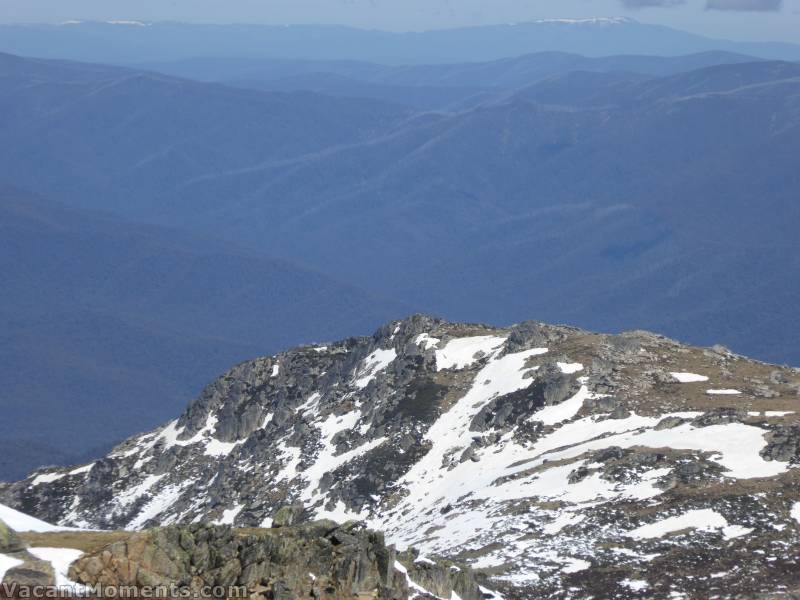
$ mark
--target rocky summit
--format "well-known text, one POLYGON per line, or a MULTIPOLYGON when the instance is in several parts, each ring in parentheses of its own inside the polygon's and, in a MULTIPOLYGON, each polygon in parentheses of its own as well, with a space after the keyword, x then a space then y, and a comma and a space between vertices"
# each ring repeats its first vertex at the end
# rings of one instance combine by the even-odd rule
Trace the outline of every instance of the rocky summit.
POLYGON ((26 480, 0 489, 0 502, 62 526, 130 530, 197 523, 253 528, 326 519, 363 522, 382 532, 395 548, 418 547, 424 561, 458 560, 491 578, 488 586, 511 598, 635 598, 788 597, 800 588, 800 371, 749 360, 722 348, 696 349, 644 331, 611 336, 531 322, 505 328, 449 323, 422 315, 385 325, 373 336, 292 350, 239 365, 206 388, 177 421, 122 443, 102 460, 76 468, 39 470, 26 480))

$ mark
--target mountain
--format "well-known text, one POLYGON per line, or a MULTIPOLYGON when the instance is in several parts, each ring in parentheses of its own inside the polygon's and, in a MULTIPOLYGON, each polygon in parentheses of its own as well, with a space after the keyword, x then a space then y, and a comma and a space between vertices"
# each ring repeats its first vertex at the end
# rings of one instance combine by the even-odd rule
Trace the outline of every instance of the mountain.
POLYGON ((325 85, 325 76, 337 77, 351 82, 396 87, 469 88, 519 88, 554 76, 576 71, 584 71, 605 73, 626 72, 655 76, 666 76, 718 65, 757 62, 752 56, 722 52, 709 52, 677 56, 644 56, 625 55, 594 57, 551 51, 512 57, 488 62, 394 66, 354 61, 310 60, 272 60, 195 58, 169 63, 141 64, 140 68, 194 80, 222 83, 250 83, 264 87, 272 85, 291 90, 302 89, 290 87, 294 81, 306 81, 308 86, 317 81, 319 85, 325 85))
MULTIPOLYGON (((594 329, 654 328, 694 343, 723 343, 767 360, 800 364, 793 339, 799 323, 788 299, 799 294, 796 226, 800 221, 795 195, 799 183, 792 151, 800 142, 798 65, 787 63, 751 63, 718 66, 660 79, 621 74, 570 73, 506 95, 503 99, 454 114, 427 115, 390 134, 319 156, 236 175, 210 176, 172 196, 176 218, 199 198, 218 196, 235 183, 243 196, 250 189, 249 213, 274 216, 273 227, 256 218, 243 228, 232 213, 227 219, 214 212, 214 227, 284 257, 294 257, 341 278, 453 318, 511 323, 533 313, 553 322, 571 321, 594 329), (341 251, 334 255, 323 249, 334 245, 341 251)), ((204 227, 202 214, 192 214, 193 226, 204 227)))
POLYGON ((8 188, 0 190, 0 269, 3 293, 0 297, 0 407, 7 430, 5 450, 0 461, 0 479, 16 479, 42 464, 68 464, 102 455, 116 440, 159 423, 177 411, 207 380, 233 364, 260 353, 351 331, 369 331, 385 318, 394 303, 377 299, 359 290, 284 261, 255 256, 228 243, 175 230, 127 222, 102 213, 72 209, 8 188))
POLYGON ((724 52, 712 52, 672 57, 644 56, 616 56, 593 58, 558 52, 542 52, 484 63, 390 66, 354 61, 321 61, 230 59, 192 59, 170 63, 143 64, 141 68, 195 80, 221 83, 233 86, 271 91, 308 91, 341 97, 358 97, 405 104, 422 109, 458 110, 472 107, 492 99, 500 91, 525 87, 549 78, 577 71, 608 73, 635 73, 654 76, 665 76, 716 65, 755 62, 754 57, 724 52))
POLYGON ((1 154, 4 162, 0 177, 24 189, 33 189, 47 197, 60 198, 57 181, 71 181, 82 190, 69 198, 71 204, 85 205, 88 201, 103 209, 136 212, 140 203, 161 202, 156 193, 189 183, 202 175, 228 173, 241 167, 287 160, 340 145, 362 141, 396 126, 413 114, 405 108, 367 100, 342 100, 305 93, 269 94, 193 82, 145 72, 70 63, 31 60, 6 55, 0 56, 0 131, 6 139, 20 143, 15 147, 6 146, 1 154), (56 158, 40 143, 41 139, 70 146, 68 153, 56 158), (42 178, 38 165, 45 160, 48 164, 46 176, 42 178))
POLYGON ((173 61, 204 57, 247 59, 362 60, 387 64, 412 64, 481 62, 539 52, 555 51, 594 56, 622 54, 671 56, 711 51, 724 51, 782 60, 800 60, 800 46, 786 43, 754 43, 712 39, 666 27, 642 23, 632 19, 615 17, 586 19, 552 19, 521 23, 404 33, 357 29, 339 26, 299 25, 284 26, 256 25, 210 25, 175 23, 99 22, 72 22, 59 25, 0 25, 0 51, 27 56, 122 64, 173 61))
POLYGON ((569 71, 496 93, 478 105, 456 110, 420 111, 397 104, 303 93, 259 92, 123 69, 94 79, 72 75, 76 64, 43 63, 62 74, 42 76, 42 61, 8 58, 9 67, 0 89, 0 127, 7 142, 0 150, 0 178, 67 204, 118 211, 128 217, 198 231, 244 245, 261 254, 303 264, 365 290, 450 319, 510 323, 535 315, 552 322, 570 322, 595 330, 654 329, 695 344, 721 343, 764 360, 800 365, 796 340, 800 327, 793 300, 799 294, 797 177, 794 149, 800 144, 800 67, 793 63, 763 61, 717 65, 661 77, 638 73, 569 71))
POLYGON ((389 543, 464 562, 489 575, 507 598, 560 597, 568 592, 599 597, 706 597, 718 593, 746 597, 800 589, 796 540, 800 527, 798 396, 800 392, 800 371, 748 360, 721 347, 697 349, 645 332, 605 335, 531 322, 503 328, 451 323, 423 316, 388 323, 371 336, 300 348, 241 364, 207 387, 179 419, 120 444, 104 459, 76 468, 37 471, 26 480, 0 489, 1 502, 63 526, 140 529, 157 525, 215 521, 243 527, 268 527, 284 505, 293 504, 302 519, 362 520, 385 531, 389 543))

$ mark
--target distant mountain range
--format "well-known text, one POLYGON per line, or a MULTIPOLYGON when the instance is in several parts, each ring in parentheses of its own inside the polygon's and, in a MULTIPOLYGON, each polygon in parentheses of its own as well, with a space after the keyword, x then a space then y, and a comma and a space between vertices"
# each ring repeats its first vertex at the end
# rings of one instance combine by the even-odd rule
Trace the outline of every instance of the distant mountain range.
POLYGON ((71 209, 9 188, 0 190, 0 269, 3 292, 0 296, 0 410, 7 425, 5 450, 0 457, 0 478, 18 478, 40 464, 62 464, 93 455, 144 426, 154 426, 170 415, 207 382, 208 378, 249 357, 279 350, 299 341, 308 342, 340 335, 351 330, 367 332, 397 309, 408 310, 292 264, 247 253, 230 244, 169 229, 129 223, 105 214, 71 209))
POLYGON ((732 63, 661 77, 639 73, 566 71, 522 87, 494 88, 490 99, 466 110, 428 112, 377 100, 336 98, 303 92, 282 93, 233 88, 136 71, 6 57, 0 80, 1 130, 7 142, 0 151, 0 179, 71 205, 113 210, 133 218, 198 230, 243 244, 258 252, 311 266, 340 280, 422 309, 461 319, 513 322, 531 314, 602 330, 650 328, 696 343, 720 342, 770 361, 800 363, 795 333, 800 327, 791 299, 798 294, 798 175, 794 150, 800 143, 800 64, 773 62, 732 63))
POLYGON ((710 66, 758 61, 755 57, 725 52, 709 52, 673 57, 639 56, 634 55, 591 58, 579 55, 559 52, 542 52, 483 63, 464 63, 441 65, 388 66, 355 61, 254 60, 250 59, 192 59, 181 61, 139 65, 143 68, 179 77, 268 91, 310 91, 334 96, 370 98, 395 103, 400 102, 422 109, 443 109, 451 111, 472 107, 495 98, 498 92, 527 86, 547 78, 575 71, 606 73, 634 73, 646 76, 666 76, 710 66))
POLYGON ((71 22, 60 25, 0 25, 0 51, 29 56, 127 64, 146 62, 182 60, 206 56, 221 58, 340 60, 364 60, 388 64, 457 63, 467 61, 487 61, 545 51, 558 51, 593 56, 621 54, 642 54, 672 56, 709 51, 723 51, 746 54, 769 59, 800 60, 800 46, 786 43, 754 43, 712 39, 662 26, 647 24, 626 18, 599 18, 595 19, 554 19, 523 23, 410 33, 394 33, 337 26, 198 25, 177 23, 101 22, 71 22))
POLYGON ((138 69, 0 55, 0 180, 3 184, 0 250, 5 293, 0 297, 2 409, 18 436, 3 457, 0 477, 16 477, 33 465, 69 461, 165 419, 200 386, 233 362, 300 343, 366 331, 388 316, 422 310, 461 320, 509 323, 532 317, 608 331, 647 328, 698 344, 722 343, 767 361, 800 364, 800 321, 794 308, 800 292, 796 149, 800 146, 800 65, 719 53, 675 58, 617 57, 594 59, 559 54, 533 55, 491 63, 399 68, 340 62, 196 61, 151 66, 209 83, 138 69), (72 425, 92 418, 104 427, 77 431, 72 425), (340 77, 347 81, 337 92, 330 83, 340 77), (300 65, 295 79, 284 77, 300 65))

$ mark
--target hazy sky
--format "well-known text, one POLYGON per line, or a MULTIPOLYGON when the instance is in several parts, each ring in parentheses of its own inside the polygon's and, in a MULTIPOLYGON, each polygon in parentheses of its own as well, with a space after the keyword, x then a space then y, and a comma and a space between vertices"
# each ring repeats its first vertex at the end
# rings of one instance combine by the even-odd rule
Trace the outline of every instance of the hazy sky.
POLYGON ((398 30, 414 30, 493 23, 514 22, 557 17, 630 16, 646 22, 663 24, 711 36, 735 39, 800 41, 800 0, 0 0, 0 22, 60 22, 70 20, 103 20, 126 19, 151 21, 170 20, 197 22, 318 23, 338 23, 370 28, 398 30))

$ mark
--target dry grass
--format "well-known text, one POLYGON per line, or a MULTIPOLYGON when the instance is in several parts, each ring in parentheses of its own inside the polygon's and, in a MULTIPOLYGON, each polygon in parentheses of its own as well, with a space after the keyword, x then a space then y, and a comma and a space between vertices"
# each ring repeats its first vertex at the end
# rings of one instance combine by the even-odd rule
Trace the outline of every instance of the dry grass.
POLYGON ((30 547, 40 547, 71 548, 80 550, 86 553, 93 553, 112 543, 126 539, 130 536, 129 532, 122 531, 104 532, 78 532, 66 531, 62 532, 32 533, 34 532, 20 533, 19 537, 30 547))

